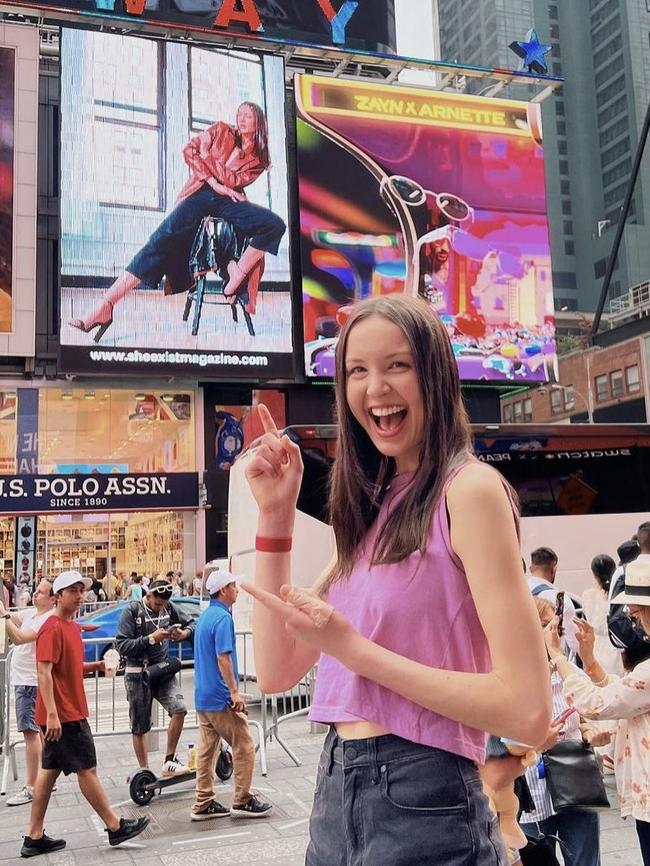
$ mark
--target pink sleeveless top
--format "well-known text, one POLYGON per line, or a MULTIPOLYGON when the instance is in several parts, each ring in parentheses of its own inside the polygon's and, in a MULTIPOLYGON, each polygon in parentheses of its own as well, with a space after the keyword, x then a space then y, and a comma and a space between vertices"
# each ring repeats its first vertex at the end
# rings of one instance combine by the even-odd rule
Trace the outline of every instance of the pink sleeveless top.
MULTIPOLYGON (((470 591, 462 564, 451 548, 446 502, 448 484, 466 463, 450 474, 433 516, 429 542, 424 555, 417 551, 399 563, 371 566, 369 560, 378 531, 403 495, 412 475, 406 474, 394 478, 359 559, 349 579, 332 587, 328 600, 349 619, 355 629, 365 637, 400 655, 434 668, 485 674, 491 670, 489 649, 470 591)), ((334 658, 323 654, 320 659, 310 720, 323 723, 370 721, 407 740, 438 748, 484 764, 487 734, 432 712, 370 680, 354 674, 334 658)))

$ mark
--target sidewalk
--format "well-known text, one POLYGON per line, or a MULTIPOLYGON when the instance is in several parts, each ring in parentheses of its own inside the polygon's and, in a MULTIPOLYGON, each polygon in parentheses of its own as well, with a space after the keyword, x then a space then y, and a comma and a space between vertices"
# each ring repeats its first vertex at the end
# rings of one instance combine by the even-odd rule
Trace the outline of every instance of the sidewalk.
MULTIPOLYGON (((109 848, 102 828, 79 792, 74 778, 62 778, 47 815, 46 828, 49 835, 66 837, 66 850, 33 861, 44 866, 98 866, 105 863, 114 866, 211 866, 217 862, 237 866, 272 864, 279 866, 304 866, 308 822, 317 765, 323 735, 310 733, 309 724, 303 717, 282 724, 282 734, 303 763, 297 768, 277 743, 273 742, 268 747, 268 777, 262 777, 257 766, 255 788, 275 806, 272 817, 255 821, 226 818, 200 823, 190 821, 189 813, 193 800, 193 784, 189 782, 166 790, 146 807, 137 807, 129 798, 126 778, 135 767, 128 735, 97 739, 99 773, 110 800, 121 814, 131 816, 147 813, 152 819, 150 826, 141 837, 118 848, 109 848)), ((602 866, 642 866, 634 824, 620 821, 616 808, 601 814, 602 866)), ((29 815, 29 807, 10 808, 0 801, 0 866, 25 863, 18 855, 29 815)), ((217 781, 216 798, 228 806, 231 802, 232 784, 217 781)), ((612 804, 616 801, 613 777, 607 776, 606 781, 612 804)), ((182 739, 181 755, 196 732, 187 732, 182 739)), ((160 765, 162 755, 152 754, 151 766, 155 769, 160 765)), ((19 770, 22 773, 22 750, 18 750, 19 770)), ((13 791, 18 783, 11 782, 9 790, 13 791)))

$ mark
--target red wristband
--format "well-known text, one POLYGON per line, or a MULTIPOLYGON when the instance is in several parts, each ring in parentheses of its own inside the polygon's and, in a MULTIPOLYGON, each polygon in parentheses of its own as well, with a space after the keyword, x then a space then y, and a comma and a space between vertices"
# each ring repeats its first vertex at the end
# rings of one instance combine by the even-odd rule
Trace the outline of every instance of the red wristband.
POLYGON ((258 535, 256 536, 255 547, 256 551, 268 553, 286 553, 291 551, 292 547, 292 538, 271 538, 258 535))

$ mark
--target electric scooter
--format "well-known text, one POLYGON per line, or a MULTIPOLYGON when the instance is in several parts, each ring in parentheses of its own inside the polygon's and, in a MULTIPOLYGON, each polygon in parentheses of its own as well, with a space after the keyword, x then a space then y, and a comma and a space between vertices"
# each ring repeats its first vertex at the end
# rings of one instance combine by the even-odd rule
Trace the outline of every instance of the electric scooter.
MULTIPOLYGON (((161 794, 163 789, 196 779, 196 770, 179 776, 174 776, 167 778, 159 778, 149 769, 140 769, 130 777, 129 794, 134 803, 141 806, 146 805, 152 800, 156 793, 161 794)), ((232 755, 228 747, 222 742, 220 752, 217 758, 215 769, 217 776, 223 781, 227 781, 233 774, 233 762, 232 755)))

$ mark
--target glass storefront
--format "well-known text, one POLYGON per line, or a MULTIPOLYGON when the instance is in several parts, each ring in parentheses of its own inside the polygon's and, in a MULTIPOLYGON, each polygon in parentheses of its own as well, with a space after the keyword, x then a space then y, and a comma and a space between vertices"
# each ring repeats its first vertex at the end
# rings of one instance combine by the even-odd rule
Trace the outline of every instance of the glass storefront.
MULTIPOLYGON (((193 390, 109 389, 105 387, 39 388, 37 414, 27 425, 20 418, 23 389, 8 390, 0 396, 0 474, 13 475, 21 464, 26 428, 30 430, 35 453, 34 467, 37 474, 92 475, 142 473, 187 473, 196 471, 195 395, 193 390)), ((196 512, 168 510, 159 512, 42 514, 35 518, 33 539, 19 540, 17 557, 16 517, 0 517, 0 571, 5 582, 18 574, 27 554, 33 553, 33 577, 50 576, 71 568, 99 582, 109 574, 126 579, 132 571, 151 577, 171 570, 182 572, 190 581, 196 571, 196 512)))

